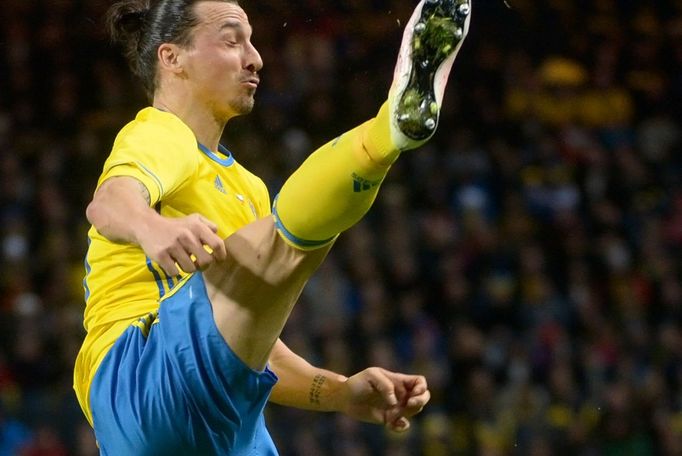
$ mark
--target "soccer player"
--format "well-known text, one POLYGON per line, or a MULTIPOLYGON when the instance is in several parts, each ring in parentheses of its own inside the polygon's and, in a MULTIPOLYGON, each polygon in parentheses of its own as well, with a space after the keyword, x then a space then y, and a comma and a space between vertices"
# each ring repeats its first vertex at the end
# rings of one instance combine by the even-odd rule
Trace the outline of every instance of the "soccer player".
POLYGON ((74 386, 80 403, 95 432, 102 455, 278 454, 264 424, 263 411, 266 401, 318 411, 337 411, 402 432, 430 398, 425 378, 372 367, 350 377, 316 368, 290 351, 278 337, 306 281, 322 261, 338 235, 358 221, 370 207, 384 177, 401 152, 419 146, 435 132, 447 76, 469 26, 469 0, 422 0, 406 27, 389 96, 376 117, 337 138, 313 153, 285 183, 272 208, 263 182, 243 168, 219 141, 229 119, 251 111, 263 62, 250 40, 252 31, 245 11, 233 0, 126 0, 111 6, 108 17, 113 38, 123 44, 133 72, 141 78, 153 103, 119 132, 86 214, 91 225, 84 283, 86 297, 85 324, 87 334, 75 365, 74 386))

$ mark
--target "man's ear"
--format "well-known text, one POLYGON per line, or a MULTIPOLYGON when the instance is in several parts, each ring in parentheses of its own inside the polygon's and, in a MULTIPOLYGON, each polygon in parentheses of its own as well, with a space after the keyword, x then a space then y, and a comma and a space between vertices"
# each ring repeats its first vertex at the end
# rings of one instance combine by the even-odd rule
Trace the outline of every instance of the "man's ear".
POLYGON ((182 50, 178 45, 171 43, 164 43, 159 46, 157 54, 159 63, 159 68, 177 74, 183 72, 183 65, 182 50))

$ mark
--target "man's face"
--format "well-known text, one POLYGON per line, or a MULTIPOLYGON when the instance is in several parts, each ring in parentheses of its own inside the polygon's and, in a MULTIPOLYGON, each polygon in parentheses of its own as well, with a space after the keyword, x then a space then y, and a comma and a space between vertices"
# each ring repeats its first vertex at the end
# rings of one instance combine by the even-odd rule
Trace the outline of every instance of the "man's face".
POLYGON ((258 73, 263 64, 260 55, 250 41, 252 30, 246 14, 242 8, 235 4, 216 1, 198 2, 194 7, 199 23, 192 31, 191 45, 184 49, 184 74, 191 89, 198 102, 207 104, 212 110, 218 120, 225 121, 234 116, 249 113, 253 107, 255 93, 258 83, 258 73))

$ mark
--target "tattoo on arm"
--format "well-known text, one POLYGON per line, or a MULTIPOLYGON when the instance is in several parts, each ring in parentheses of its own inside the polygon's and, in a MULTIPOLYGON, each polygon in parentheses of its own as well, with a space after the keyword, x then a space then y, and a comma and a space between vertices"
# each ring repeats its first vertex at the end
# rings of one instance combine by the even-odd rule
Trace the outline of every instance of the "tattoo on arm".
POLYGON ((142 195, 145 199, 147 203, 148 206, 151 205, 151 199, 150 194, 148 190, 145 185, 138 181, 139 185, 139 188, 142 195))
POLYGON ((324 383, 327 379, 327 377, 319 374, 314 377, 309 394, 310 403, 316 405, 320 405, 320 397, 321 389, 324 383))

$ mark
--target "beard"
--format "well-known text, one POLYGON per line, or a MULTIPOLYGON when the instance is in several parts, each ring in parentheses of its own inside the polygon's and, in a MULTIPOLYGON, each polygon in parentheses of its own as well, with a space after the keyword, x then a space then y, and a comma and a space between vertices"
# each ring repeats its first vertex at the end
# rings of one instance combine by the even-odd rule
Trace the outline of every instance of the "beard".
POLYGON ((214 119, 219 123, 225 124, 232 118, 251 113, 255 103, 254 96, 255 90, 249 90, 251 91, 241 93, 240 95, 231 97, 231 99, 227 100, 223 99, 222 102, 216 101, 217 97, 216 97, 209 101, 209 107, 213 114, 214 119))
POLYGON ((250 113, 254 107, 255 101, 253 94, 254 93, 250 93, 239 97, 230 101, 229 105, 230 109, 238 115, 244 115, 250 113))
POLYGON ((254 106, 255 102, 254 98, 257 88, 241 88, 228 102, 229 108, 238 116, 247 114, 251 112, 254 106))

